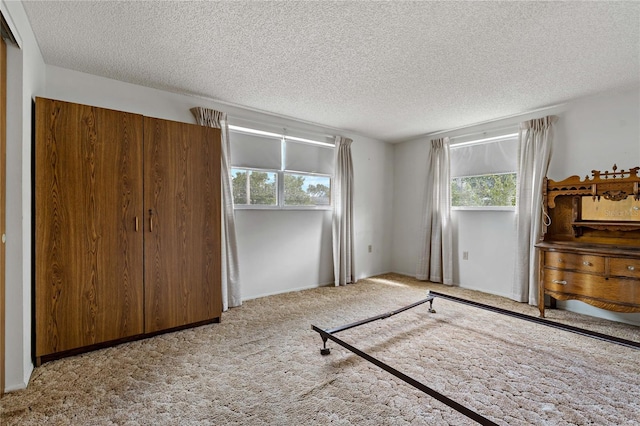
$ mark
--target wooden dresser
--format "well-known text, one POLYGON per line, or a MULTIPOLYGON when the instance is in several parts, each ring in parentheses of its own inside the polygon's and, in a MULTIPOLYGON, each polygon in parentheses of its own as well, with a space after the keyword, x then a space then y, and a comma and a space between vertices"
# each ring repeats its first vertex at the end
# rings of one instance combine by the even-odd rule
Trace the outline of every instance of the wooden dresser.
POLYGON ((618 312, 640 312, 640 178, 638 174, 640 167, 619 171, 614 164, 612 172, 592 171, 592 176, 581 179, 576 175, 561 181, 546 179, 543 191, 545 216, 542 241, 535 246, 540 250, 540 265, 539 308, 541 317, 545 316, 545 295, 550 297, 550 307, 555 308, 556 300, 579 300, 597 307, 618 312))

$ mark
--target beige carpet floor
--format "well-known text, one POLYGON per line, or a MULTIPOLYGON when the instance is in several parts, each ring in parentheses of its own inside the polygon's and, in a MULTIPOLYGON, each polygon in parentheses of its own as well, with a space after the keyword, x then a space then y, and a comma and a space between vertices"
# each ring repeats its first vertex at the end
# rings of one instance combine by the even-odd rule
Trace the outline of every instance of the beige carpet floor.
MULTIPOLYGON (((344 287, 326 287, 251 300, 223 314, 222 323, 166 334, 44 364, 35 370, 27 389, 7 394, 1 399, 0 424, 5 425, 468 425, 474 422, 330 341, 331 355, 320 356, 321 337, 310 329, 312 324, 328 328, 387 312, 424 298, 429 289, 537 316, 536 308, 482 293, 421 282, 399 275, 387 274, 344 287)), ((339 333, 339 337, 501 425, 640 425, 640 351, 482 310, 437 298, 434 304, 437 313, 429 313, 425 304, 393 317, 339 333)), ((548 310, 547 318, 636 341, 640 340, 640 328, 557 310, 548 310)))

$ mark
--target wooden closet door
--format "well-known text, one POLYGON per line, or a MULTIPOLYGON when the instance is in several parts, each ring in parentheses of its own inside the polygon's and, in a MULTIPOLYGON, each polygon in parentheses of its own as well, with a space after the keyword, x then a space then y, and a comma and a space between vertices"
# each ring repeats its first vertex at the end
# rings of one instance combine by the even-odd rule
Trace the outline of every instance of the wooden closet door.
POLYGON ((221 254, 220 231, 220 131, 212 128, 145 117, 144 127, 145 189, 145 331, 149 333, 219 318, 221 314, 220 261, 221 254))
POLYGON ((96 344, 143 333, 143 301, 142 162, 142 116, 87 106, 40 98, 36 99, 35 193, 36 357, 96 344))

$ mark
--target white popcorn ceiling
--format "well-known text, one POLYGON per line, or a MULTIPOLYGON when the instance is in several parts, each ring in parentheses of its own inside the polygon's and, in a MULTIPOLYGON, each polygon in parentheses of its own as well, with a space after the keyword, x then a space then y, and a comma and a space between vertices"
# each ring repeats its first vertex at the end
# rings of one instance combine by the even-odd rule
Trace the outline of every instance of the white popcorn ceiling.
POLYGON ((87 2, 25 1, 24 6, 46 63, 127 82, 175 92, 196 95, 395 142, 437 131, 450 129, 538 109, 607 91, 637 87, 640 83, 640 2, 376 2, 362 1, 332 2, 275 2, 91 1, 87 2))

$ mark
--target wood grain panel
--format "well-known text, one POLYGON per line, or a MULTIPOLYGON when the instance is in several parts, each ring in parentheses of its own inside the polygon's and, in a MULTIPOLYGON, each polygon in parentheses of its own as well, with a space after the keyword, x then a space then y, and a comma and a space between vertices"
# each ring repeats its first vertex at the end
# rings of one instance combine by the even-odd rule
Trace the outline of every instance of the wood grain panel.
POLYGON ((75 104, 38 98, 36 102, 35 230, 36 272, 36 357, 143 333, 143 232, 136 232, 135 221, 142 216, 142 116, 75 104))
POLYGON ((606 278, 601 276, 589 274, 577 273, 559 270, 544 270, 544 285, 546 289, 558 293, 564 293, 570 295, 575 295, 632 305, 640 306, 640 281, 631 279, 622 279, 606 278))
POLYGON ((640 279, 640 259, 624 258, 609 258, 609 272, 611 276, 617 276, 630 277, 640 279))
POLYGON ((145 197, 145 332, 149 333, 221 317, 220 261, 221 254, 220 239, 220 133, 217 129, 144 117, 145 197))
POLYGON ((546 266, 551 267, 595 273, 604 273, 604 257, 600 256, 575 254, 559 252, 545 252, 545 262, 546 266))
MULTIPOLYGON (((6 50, 6 44, 4 39, 0 38, 0 236, 6 235, 6 111, 6 73, 7 69, 6 50)), ((5 241, 0 241, 0 396, 4 393, 5 383, 5 326, 5 256, 6 252, 5 245, 5 241)))

